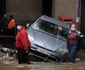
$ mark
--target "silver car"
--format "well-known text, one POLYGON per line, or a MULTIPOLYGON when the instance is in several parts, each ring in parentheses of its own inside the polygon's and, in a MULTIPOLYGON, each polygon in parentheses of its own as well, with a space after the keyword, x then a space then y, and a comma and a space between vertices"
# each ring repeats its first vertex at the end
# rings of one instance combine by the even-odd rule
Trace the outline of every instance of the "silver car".
POLYGON ((67 39, 69 28, 69 26, 68 25, 57 20, 52 18, 45 15, 42 16, 35 21, 27 30, 29 39, 31 43, 31 53, 32 53, 36 56, 43 59, 44 61, 48 60, 49 61, 54 61, 52 60, 57 61, 58 59, 62 60, 66 57, 68 52, 67 47, 67 39))

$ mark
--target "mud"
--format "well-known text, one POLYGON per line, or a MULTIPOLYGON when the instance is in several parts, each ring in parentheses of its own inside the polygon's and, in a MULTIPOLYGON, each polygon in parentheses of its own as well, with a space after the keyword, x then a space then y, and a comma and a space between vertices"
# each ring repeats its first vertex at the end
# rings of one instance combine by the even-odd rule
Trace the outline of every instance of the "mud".
POLYGON ((31 64, 18 64, 17 61, 14 61, 4 60, 0 62, 0 70, 85 70, 85 61, 78 61, 77 63, 73 64, 69 62, 61 62, 63 63, 57 62, 37 62, 31 61, 31 64))
POLYGON ((78 55, 80 59, 81 60, 76 60, 78 61, 74 64, 69 62, 50 62, 36 61, 31 61, 30 60, 31 64, 18 64, 16 59, 12 60, 8 59, 3 58, 5 59, 1 58, 0 59, 0 70, 85 70, 85 53, 84 55, 85 50, 81 50, 78 54, 78 55))

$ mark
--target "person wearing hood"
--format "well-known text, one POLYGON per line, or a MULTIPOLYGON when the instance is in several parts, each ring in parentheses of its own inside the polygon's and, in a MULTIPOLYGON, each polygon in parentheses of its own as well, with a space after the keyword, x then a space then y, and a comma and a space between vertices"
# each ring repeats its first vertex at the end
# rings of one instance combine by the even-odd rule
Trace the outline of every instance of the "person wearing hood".
POLYGON ((75 61, 76 58, 77 52, 78 45, 77 47, 79 37, 83 37, 85 36, 81 35, 81 32, 77 30, 75 25, 74 23, 71 27, 68 38, 68 46, 67 44, 69 53, 70 62, 75 63, 76 63, 76 59, 75 61))
POLYGON ((18 24, 17 27, 18 33, 17 31, 16 40, 16 45, 17 51, 18 63, 20 64, 25 63, 29 64, 28 55, 31 43, 30 42, 25 28, 22 24, 18 24))

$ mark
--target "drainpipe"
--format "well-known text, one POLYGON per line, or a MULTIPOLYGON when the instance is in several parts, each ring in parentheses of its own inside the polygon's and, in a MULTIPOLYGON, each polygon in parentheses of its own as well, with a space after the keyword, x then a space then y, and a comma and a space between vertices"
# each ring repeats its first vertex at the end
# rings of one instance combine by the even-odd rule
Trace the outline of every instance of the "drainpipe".
POLYGON ((76 9, 76 26, 79 31, 80 29, 80 5, 81 7, 80 3, 81 5, 81 0, 77 0, 76 9))

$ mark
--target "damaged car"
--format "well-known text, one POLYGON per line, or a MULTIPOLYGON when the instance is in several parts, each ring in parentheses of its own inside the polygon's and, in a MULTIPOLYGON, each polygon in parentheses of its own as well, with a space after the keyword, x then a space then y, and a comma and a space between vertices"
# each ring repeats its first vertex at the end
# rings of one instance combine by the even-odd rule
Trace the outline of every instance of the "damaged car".
POLYGON ((69 30, 69 26, 66 24, 60 21, 53 18, 49 17, 45 15, 44 15, 40 17, 28 28, 27 29, 28 36, 31 43, 31 53, 35 56, 36 56, 40 58, 44 60, 42 61, 59 61, 57 60, 63 61, 66 57, 67 59, 68 54, 67 45, 67 39, 69 30))

